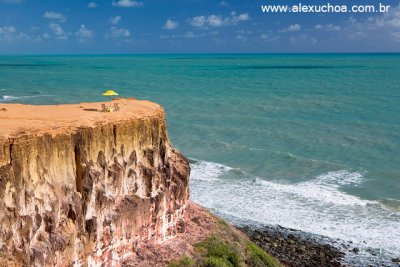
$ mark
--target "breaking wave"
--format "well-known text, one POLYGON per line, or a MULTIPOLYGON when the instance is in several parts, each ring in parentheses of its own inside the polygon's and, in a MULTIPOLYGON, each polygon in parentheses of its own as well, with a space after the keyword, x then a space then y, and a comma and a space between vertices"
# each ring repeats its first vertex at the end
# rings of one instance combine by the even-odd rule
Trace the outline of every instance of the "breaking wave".
POLYGON ((362 173, 343 170, 328 172, 299 183, 287 183, 268 180, 248 174, 221 164, 202 161, 194 161, 191 165, 191 197, 193 201, 213 210, 234 223, 238 223, 249 220, 262 224, 278 225, 353 243, 366 251, 371 250, 380 251, 382 256, 393 257, 400 252, 400 231, 400 211, 384 208, 381 202, 362 199, 341 190, 342 186, 359 187, 365 180, 362 173))

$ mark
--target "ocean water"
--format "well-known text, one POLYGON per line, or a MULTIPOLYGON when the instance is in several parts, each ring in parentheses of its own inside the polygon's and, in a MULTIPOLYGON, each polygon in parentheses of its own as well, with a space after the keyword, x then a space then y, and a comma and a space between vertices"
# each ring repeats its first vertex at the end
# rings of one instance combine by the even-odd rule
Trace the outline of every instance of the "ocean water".
POLYGON ((163 105, 166 109, 169 132, 173 144, 192 160, 191 198, 234 223, 246 220, 253 223, 279 225, 351 242, 362 249, 366 257, 373 256, 366 251, 374 251, 378 258, 400 257, 400 54, 384 54, 278 55, 228 55, 58 56, 0 56, 0 103, 54 104, 104 100, 100 92, 112 87, 123 96, 152 100, 163 105))

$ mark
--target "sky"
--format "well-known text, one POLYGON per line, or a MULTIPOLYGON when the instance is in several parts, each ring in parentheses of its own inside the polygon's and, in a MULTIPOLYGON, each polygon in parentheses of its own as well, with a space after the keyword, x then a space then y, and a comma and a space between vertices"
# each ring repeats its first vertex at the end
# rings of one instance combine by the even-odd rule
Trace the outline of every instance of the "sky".
POLYGON ((400 52, 400 7, 399 0, 303 0, 222 0, 100 0, 0 0, 0 54, 67 54, 162 53, 260 53, 343 52, 400 52), (379 5, 379 1, 386 5, 390 5, 389 12, 361 13, 263 13, 260 5, 292 5, 304 2, 309 5, 333 3, 338 5, 369 4, 379 5))

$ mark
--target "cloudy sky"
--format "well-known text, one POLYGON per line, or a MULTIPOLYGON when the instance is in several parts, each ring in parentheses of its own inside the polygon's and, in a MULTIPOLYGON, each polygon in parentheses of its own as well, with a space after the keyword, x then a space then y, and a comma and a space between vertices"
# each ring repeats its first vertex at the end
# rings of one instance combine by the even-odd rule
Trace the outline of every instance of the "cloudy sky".
MULTIPOLYGON (((164 53, 275 52, 400 52, 400 9, 399 0, 382 0, 382 3, 391 6, 389 13, 337 13, 333 14, 311 13, 263 13, 260 5, 275 4, 296 4, 300 1, 286 0, 226 0, 222 1, 200 0, 87 0, 66 1, 62 0, 0 0, 0 54, 28 53, 164 53)), ((356 0, 336 0, 331 2, 338 4, 378 4, 377 0, 362 1, 356 0)), ((324 0, 304 1, 310 4, 325 4, 324 0)))

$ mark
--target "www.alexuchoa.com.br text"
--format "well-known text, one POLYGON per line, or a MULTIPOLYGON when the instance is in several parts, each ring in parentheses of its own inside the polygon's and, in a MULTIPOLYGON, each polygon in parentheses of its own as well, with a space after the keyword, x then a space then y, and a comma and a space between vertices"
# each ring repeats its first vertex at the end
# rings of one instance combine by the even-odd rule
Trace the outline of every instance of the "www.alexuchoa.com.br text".
POLYGON ((390 9, 390 5, 380 3, 373 5, 337 5, 329 3, 316 5, 311 5, 299 3, 294 5, 261 5, 261 11, 264 13, 387 13, 390 9))

